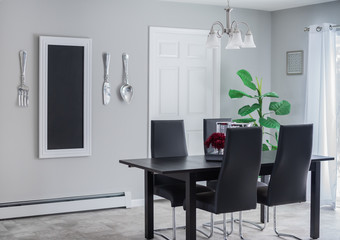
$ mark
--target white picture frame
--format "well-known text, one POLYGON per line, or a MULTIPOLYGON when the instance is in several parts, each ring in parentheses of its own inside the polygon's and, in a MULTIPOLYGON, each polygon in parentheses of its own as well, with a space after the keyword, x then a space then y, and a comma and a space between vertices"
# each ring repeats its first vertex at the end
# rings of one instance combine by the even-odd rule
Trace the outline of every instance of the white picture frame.
POLYGON ((74 38, 62 37, 40 36, 39 41, 39 140, 39 158, 51 158, 72 157, 91 156, 91 150, 91 80, 92 72, 91 68, 92 64, 92 40, 87 38, 74 38), (76 67, 75 68, 63 66, 63 62, 67 62, 70 57, 71 56, 76 67), (69 111, 69 107, 62 101, 66 102, 68 98, 70 99, 75 98, 75 101, 70 101, 73 108, 69 111), (68 137, 63 135, 72 134, 73 128, 76 133, 72 135, 70 139, 76 139, 70 141, 68 137), (63 137, 66 141, 67 146, 63 146, 64 142, 63 137), (74 127, 67 125, 72 122, 74 127), (51 88, 57 84, 58 88, 51 88), (64 51, 67 55, 61 55, 64 51), (62 114, 57 114, 54 112, 61 112, 62 114))
POLYGON ((295 51, 287 51, 286 56, 286 71, 287 75, 299 75, 303 74, 303 65, 304 55, 302 50, 299 50, 295 51))

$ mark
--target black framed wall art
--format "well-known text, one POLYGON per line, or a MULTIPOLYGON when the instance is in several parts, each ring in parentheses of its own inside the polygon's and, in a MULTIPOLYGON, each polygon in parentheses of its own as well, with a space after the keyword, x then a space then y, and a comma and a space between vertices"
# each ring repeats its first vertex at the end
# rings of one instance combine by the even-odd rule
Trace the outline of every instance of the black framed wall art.
POLYGON ((91 73, 92 43, 91 39, 83 38, 72 38, 58 37, 40 36, 39 68, 39 158, 46 158, 71 157, 87 156, 91 155, 91 73))

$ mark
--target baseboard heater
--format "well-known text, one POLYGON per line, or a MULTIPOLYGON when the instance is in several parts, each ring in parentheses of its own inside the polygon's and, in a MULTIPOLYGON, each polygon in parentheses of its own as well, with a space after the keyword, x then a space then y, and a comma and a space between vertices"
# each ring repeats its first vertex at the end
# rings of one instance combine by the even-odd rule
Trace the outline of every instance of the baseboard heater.
POLYGON ((119 193, 102 194, 81 196, 59 198, 24 201, 0 203, 0 219, 7 219, 24 217, 63 213, 76 212, 83 211, 105 209, 122 207, 131 208, 131 192, 121 192, 119 193))

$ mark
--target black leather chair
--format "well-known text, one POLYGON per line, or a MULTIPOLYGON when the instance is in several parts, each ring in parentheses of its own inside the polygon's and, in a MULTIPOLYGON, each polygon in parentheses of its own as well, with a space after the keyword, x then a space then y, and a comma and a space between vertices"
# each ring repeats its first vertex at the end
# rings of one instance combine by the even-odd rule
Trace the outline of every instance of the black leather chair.
MULTIPOLYGON (((216 187, 216 190, 211 190, 208 192, 196 193, 196 207, 198 208, 215 214, 226 213, 240 212, 240 236, 243 240, 242 231, 242 210, 256 209, 256 197, 257 181, 261 163, 262 143, 262 129, 259 127, 252 127, 248 128, 231 128, 227 129, 223 160, 216 187)), ((227 234, 225 216, 224 214, 223 229, 223 234, 225 239, 227 234)), ((211 217, 211 236, 213 231, 213 220, 211 217)))
MULTIPOLYGON (((151 120, 151 156, 154 158, 177 157, 183 157, 188 155, 187 150, 184 125, 183 120, 151 120)), ((155 230, 155 234, 159 235, 167 239, 170 239, 168 237, 158 232, 160 231, 172 229, 173 233, 172 239, 176 239, 175 207, 182 206, 185 198, 185 182, 163 175, 156 175, 154 177, 154 194, 162 197, 170 201, 173 211, 172 218, 173 228, 168 228, 155 230)), ((197 192, 207 191, 208 187, 197 185, 197 192)))
POLYGON ((280 205, 303 202, 306 202, 306 185, 308 172, 310 167, 312 148, 313 128, 313 124, 306 124, 302 125, 281 125, 279 134, 278 147, 276 158, 269 184, 259 183, 257 189, 257 202, 268 206, 274 206, 274 230, 277 236, 283 236, 292 237, 299 239, 298 237, 288 234, 279 233, 276 229, 276 206, 280 205))

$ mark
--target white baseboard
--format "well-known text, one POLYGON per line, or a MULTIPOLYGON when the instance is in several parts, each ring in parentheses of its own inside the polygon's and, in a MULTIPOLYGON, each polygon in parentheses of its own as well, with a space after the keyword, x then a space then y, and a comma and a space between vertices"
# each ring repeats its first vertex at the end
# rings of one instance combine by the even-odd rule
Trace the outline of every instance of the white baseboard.
POLYGON ((124 196, 107 197, 90 199, 66 201, 51 202, 45 203, 32 204, 13 206, 4 207, 0 207, 0 219, 5 219, 25 217, 34 216, 54 214, 75 212, 92 210, 96 210, 114 208, 123 207, 130 208, 132 204, 131 201, 131 192, 125 192, 124 196))
MULTIPOLYGON (((139 207, 144 206, 144 199, 133 199, 135 200, 131 200, 131 207, 139 207)), ((161 200, 165 199, 164 198, 154 195, 154 201, 161 200)))
POLYGON ((131 207, 139 207, 144 206, 144 199, 133 199, 135 200, 131 200, 131 207))

